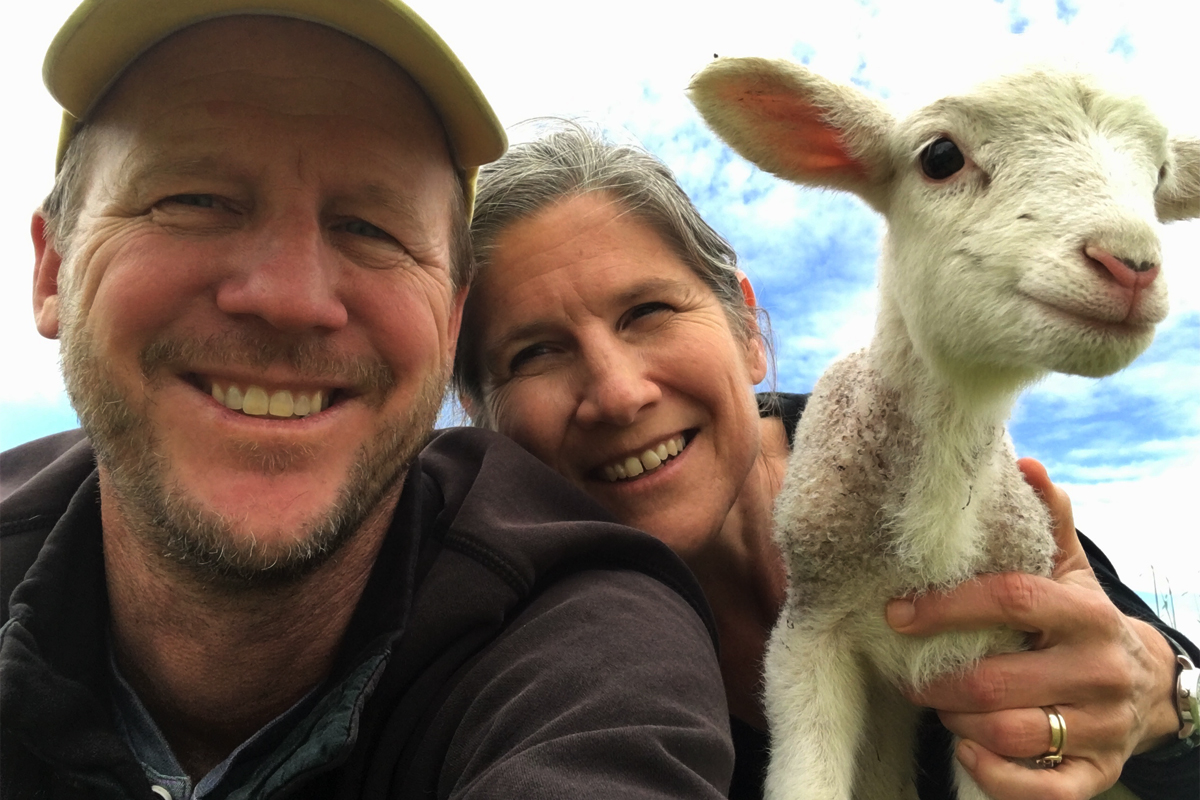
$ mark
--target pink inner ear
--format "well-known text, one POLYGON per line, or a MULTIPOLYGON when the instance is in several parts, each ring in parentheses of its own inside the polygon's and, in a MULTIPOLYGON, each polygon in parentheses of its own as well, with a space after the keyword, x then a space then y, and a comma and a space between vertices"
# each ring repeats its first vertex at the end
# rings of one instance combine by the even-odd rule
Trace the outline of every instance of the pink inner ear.
POLYGON ((816 106, 799 99, 792 93, 745 92, 729 97, 733 105, 751 117, 759 128, 757 137, 760 147, 772 153, 781 168, 779 172, 785 175, 804 176, 817 176, 841 173, 849 173, 866 178, 867 171, 863 164, 849 154, 839 131, 823 121, 824 112, 816 106))

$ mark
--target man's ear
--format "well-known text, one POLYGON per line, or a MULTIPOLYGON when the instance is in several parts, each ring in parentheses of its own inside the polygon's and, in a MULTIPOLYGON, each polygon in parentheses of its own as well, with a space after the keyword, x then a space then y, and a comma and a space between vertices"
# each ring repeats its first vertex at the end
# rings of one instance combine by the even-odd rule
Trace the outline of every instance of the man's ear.
POLYGON ((448 325, 449 358, 452 364, 454 358, 460 333, 464 307, 469 287, 464 286, 456 290, 452 299, 452 303, 448 325))
POLYGON ((59 334, 60 312, 59 277, 63 259, 53 243, 48 238, 48 223, 40 210, 33 214, 31 225, 31 236, 35 252, 35 260, 33 290, 33 300, 35 323, 40 334, 49 339, 57 339, 59 334))

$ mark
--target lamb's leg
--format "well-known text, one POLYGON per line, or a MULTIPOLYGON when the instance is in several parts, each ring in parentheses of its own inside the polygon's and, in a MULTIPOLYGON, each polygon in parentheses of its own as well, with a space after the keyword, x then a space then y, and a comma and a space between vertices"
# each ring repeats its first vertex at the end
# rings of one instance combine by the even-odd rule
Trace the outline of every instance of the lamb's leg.
POLYGON ((858 753, 863 739, 866 695, 863 670, 847 636, 834 627, 845 615, 826 612, 808 613, 800 622, 787 610, 772 635, 765 662, 765 706, 772 737, 772 750, 765 787, 765 800, 851 800, 858 753))
POLYGON ((894 686, 872 669, 868 681, 866 726, 867 738, 858 755, 858 776, 854 797, 858 800, 917 800, 918 796, 915 778, 915 759, 916 737, 921 711, 910 703, 894 686))

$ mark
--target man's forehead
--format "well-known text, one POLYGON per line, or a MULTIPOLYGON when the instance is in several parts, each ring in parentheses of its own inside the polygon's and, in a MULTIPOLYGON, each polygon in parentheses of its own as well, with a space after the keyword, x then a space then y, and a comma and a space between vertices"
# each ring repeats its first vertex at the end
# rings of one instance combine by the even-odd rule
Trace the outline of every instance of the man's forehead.
POLYGON ((399 0, 192 0, 183 3, 158 0, 84 0, 59 31, 49 49, 42 70, 47 87, 65 109, 57 163, 61 166, 65 150, 83 121, 91 120, 99 102, 135 59, 166 37, 206 21, 249 15, 268 15, 278 18, 301 20, 325 29, 344 33, 349 41, 361 41, 406 72, 428 99, 444 127, 470 208, 477 167, 499 156, 506 148, 506 137, 497 118, 470 75, 446 43, 413 10, 399 0))

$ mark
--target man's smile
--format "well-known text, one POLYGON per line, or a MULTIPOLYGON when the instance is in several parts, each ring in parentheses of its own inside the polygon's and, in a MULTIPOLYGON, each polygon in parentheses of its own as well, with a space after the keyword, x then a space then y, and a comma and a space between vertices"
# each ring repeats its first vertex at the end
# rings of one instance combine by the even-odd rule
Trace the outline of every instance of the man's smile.
POLYGON ((269 416, 279 418, 302 418, 329 408, 335 388, 265 387, 261 385, 218 380, 211 380, 210 393, 214 400, 229 409, 253 416, 269 416))

